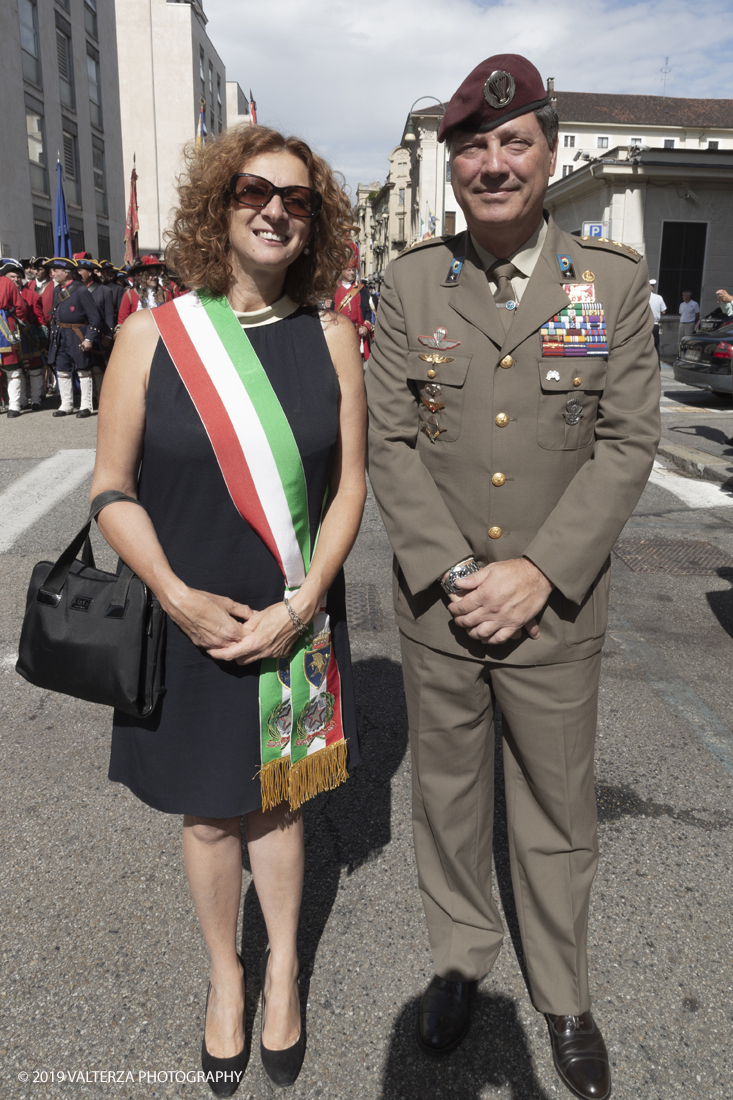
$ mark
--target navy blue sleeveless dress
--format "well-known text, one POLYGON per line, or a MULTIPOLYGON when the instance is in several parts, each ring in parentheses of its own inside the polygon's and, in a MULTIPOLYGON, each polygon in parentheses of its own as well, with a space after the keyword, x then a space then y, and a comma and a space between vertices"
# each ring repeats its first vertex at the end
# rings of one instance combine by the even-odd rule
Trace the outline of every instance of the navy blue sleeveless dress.
MULTIPOLYGON (((235 817, 261 807, 260 780, 259 663, 247 666, 211 659, 169 619, 165 655, 165 694, 151 716, 142 720, 115 710, 109 778, 126 785, 140 800, 163 812, 216 818, 235 817)), ((162 341, 158 343, 151 366, 147 397, 143 456, 138 496, 149 514, 173 571, 190 587, 228 596, 259 611, 283 599, 284 581, 273 555, 233 505, 204 426, 162 341)), ((286 318, 246 330, 289 422, 301 455, 306 479, 312 538, 316 531, 338 431, 339 384, 317 313, 302 307, 286 318)), ((331 587, 327 599, 337 663, 341 674, 343 718, 351 768, 359 762, 354 698, 346 620, 344 576, 341 572, 331 587)))

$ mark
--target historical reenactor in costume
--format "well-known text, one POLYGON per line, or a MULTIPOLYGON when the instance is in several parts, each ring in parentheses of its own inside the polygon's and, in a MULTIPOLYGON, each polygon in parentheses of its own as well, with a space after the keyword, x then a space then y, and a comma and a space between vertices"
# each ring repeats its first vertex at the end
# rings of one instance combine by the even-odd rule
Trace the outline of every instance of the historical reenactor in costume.
POLYGON ((645 486, 659 441, 659 375, 653 341, 647 265, 633 249, 606 239, 579 238, 560 231, 542 207, 556 158, 558 121, 538 71, 521 55, 490 57, 469 75, 446 107, 438 138, 449 142, 452 188, 467 220, 467 232, 429 241, 402 254, 387 268, 367 384, 370 412, 369 474, 395 554, 395 607, 401 637, 413 767, 413 817, 416 859, 436 972, 419 1008, 418 1037, 423 1049, 439 1055, 453 1049, 467 1034, 476 984, 491 970, 504 934, 491 889, 494 700, 501 708, 512 881, 533 1003, 547 1018, 556 1068, 570 1091, 583 1100, 605 1100, 611 1089, 607 1050, 591 1013, 586 944, 590 893, 598 858, 593 763, 600 661, 607 616, 610 551, 645 486))
POLYGON ((124 288, 118 280, 118 276, 124 274, 108 260, 104 260, 99 262, 101 268, 100 275, 101 281, 109 290, 112 296, 114 311, 114 320, 113 331, 117 324, 119 311, 124 292, 124 288))
POLYGON ((10 264, 5 264, 0 270, 0 363, 7 384, 8 402, 8 418, 14 418, 21 415, 21 407, 24 384, 19 323, 24 322, 27 315, 27 307, 16 284, 4 273, 10 264))
POLYGON ((160 283, 166 264, 155 255, 147 255, 139 258, 129 268, 127 274, 132 280, 134 286, 124 291, 119 311, 118 322, 121 326, 129 315, 141 309, 154 308, 173 299, 173 293, 160 283))
POLYGON ((26 306, 26 319, 18 325, 20 340, 19 356, 22 368, 20 402, 21 408, 30 405, 33 411, 40 411, 45 396, 43 352, 47 346, 47 334, 40 297, 30 285, 25 285, 25 272, 20 262, 9 261, 0 271, 15 284, 26 306))
POLYGON ((352 251, 352 259, 342 273, 340 282, 333 299, 333 307, 336 312, 342 314, 352 321, 357 330, 363 361, 367 361, 370 354, 370 346, 373 334, 372 314, 369 291, 361 281, 358 269, 358 252, 353 242, 349 241, 352 251))
POLYGON ((92 416, 93 407, 92 350, 95 339, 103 331, 104 323, 93 295, 89 294, 83 283, 75 279, 77 268, 76 260, 55 256, 46 263, 55 284, 49 342, 48 362, 57 372, 61 402, 60 408, 53 413, 54 417, 70 415, 73 411, 73 391, 72 376, 75 372, 79 379, 81 398, 78 419, 92 416))
POLYGON ((101 265, 87 253, 79 253, 74 255, 78 268, 80 280, 93 296, 103 322, 101 330, 94 343, 90 354, 93 371, 94 387, 98 398, 102 378, 111 349, 115 324, 115 313, 114 302, 111 290, 100 280, 101 265))

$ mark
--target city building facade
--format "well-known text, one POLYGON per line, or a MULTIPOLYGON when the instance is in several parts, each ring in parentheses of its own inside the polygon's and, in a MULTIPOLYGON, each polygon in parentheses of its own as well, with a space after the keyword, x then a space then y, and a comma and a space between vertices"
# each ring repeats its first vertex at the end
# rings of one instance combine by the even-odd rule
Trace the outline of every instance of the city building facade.
POLYGON ((177 201, 176 178, 184 167, 183 148, 195 140, 203 106, 203 141, 222 132, 227 126, 226 68, 206 33, 207 19, 200 0, 114 0, 119 62, 119 83, 125 187, 129 188, 133 164, 137 173, 139 250, 142 254, 164 250, 164 235, 177 201))
POLYGON ((226 119, 228 128, 240 125, 251 125, 250 103, 237 81, 226 81, 226 119))
POLYGON ((713 99, 688 99, 668 96, 586 93, 554 91, 554 77, 547 80, 548 95, 560 118, 559 148, 554 181, 574 172, 588 156, 602 158, 616 147, 644 146, 669 150, 703 151, 733 150, 733 100, 713 99))
POLYGON ((63 167, 65 193, 73 252, 87 250, 101 258, 122 259, 125 213, 117 49, 114 10, 110 4, 101 0, 5 0, 0 6, 0 64, 5 90, 0 131, 0 162, 3 171, 0 192, 0 254, 14 258, 53 254, 57 158, 63 167))

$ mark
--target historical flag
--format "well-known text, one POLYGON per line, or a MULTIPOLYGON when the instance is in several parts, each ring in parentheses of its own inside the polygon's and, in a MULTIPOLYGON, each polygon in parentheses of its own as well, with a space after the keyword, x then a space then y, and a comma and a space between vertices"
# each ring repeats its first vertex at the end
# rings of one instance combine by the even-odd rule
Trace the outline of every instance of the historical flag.
POLYGON ((197 127, 195 143, 198 150, 203 146, 205 137, 205 103, 201 99, 200 106, 198 123, 197 127))
POLYGON ((139 228, 138 213, 137 190, 136 186, 137 178, 134 156, 130 187, 130 196, 126 220, 124 241, 125 245, 124 262, 131 265, 138 256, 138 234, 139 228))
POLYGON ((57 159, 57 179, 55 221, 55 256, 72 258, 72 251, 65 196, 63 188, 63 169, 59 159, 57 159))
POLYGON ((252 91, 250 88, 250 121, 253 126, 257 125, 256 110, 256 103, 253 98, 252 91))

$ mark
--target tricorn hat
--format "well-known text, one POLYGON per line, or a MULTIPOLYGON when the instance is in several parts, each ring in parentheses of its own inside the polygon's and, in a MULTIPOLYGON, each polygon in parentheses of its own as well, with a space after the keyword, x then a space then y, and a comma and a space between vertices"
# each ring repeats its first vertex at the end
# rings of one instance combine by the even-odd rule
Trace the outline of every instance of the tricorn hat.
POLYGON ((166 268, 165 261, 153 254, 148 254, 137 258, 127 270, 127 274, 131 275, 136 274, 148 267, 153 267, 166 268))
POLYGON ((25 273, 24 268, 21 262, 12 259, 6 261, 0 268, 0 275, 6 275, 12 272, 18 274, 23 277, 25 273))
POLYGON ((469 74, 449 101, 438 132, 438 141, 444 141, 455 128, 475 132, 487 132, 512 119, 548 105, 550 101, 539 71, 524 57, 517 54, 499 54, 486 59, 469 74))
POLYGON ((45 261, 45 262, 42 266, 49 269, 56 268, 68 270, 73 273, 77 270, 77 262, 74 260, 67 257, 52 257, 45 261))

